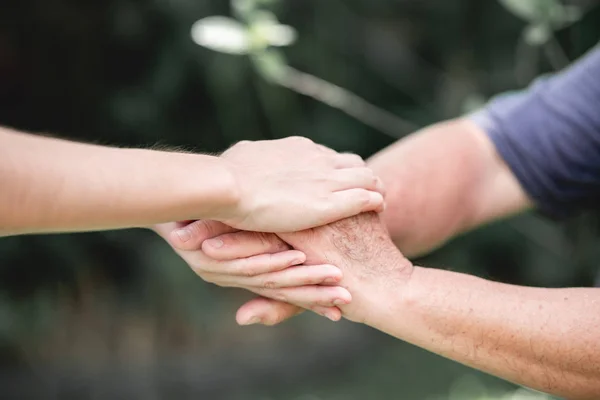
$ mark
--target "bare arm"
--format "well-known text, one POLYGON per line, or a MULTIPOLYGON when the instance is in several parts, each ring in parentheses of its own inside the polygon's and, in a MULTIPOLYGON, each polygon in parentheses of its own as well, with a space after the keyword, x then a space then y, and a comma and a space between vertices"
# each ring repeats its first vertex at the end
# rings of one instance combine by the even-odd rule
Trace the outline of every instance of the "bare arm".
MULTIPOLYGON (((485 132, 468 120, 458 119, 437 124, 415 133, 381 151, 368 161, 369 166, 378 174, 386 186, 387 209, 382 213, 382 217, 394 242, 409 257, 418 255, 433 249, 455 235, 482 224, 523 210, 532 205, 509 169, 499 156, 485 132)), ((252 246, 252 240, 234 240, 229 236, 223 238, 226 243, 225 249, 215 248, 208 242, 202 247, 210 256, 227 258, 226 249, 231 248, 236 259, 258 254, 252 246)), ((271 324, 278 323, 297 314, 301 310, 280 302, 270 302, 269 306, 273 311, 264 313, 264 320, 271 324)), ((196 229, 201 222, 192 224, 189 229, 193 239, 184 244, 175 234, 171 235, 171 245, 181 250, 197 250, 207 237, 196 229)), ((276 237, 270 236, 268 241, 277 242, 276 237)))
MULTIPOLYGON (((437 354, 519 384, 574 400, 600 399, 600 289, 571 288, 565 289, 534 288, 502 284, 459 273, 416 267, 399 252, 374 214, 364 214, 331 225, 293 234, 279 235, 295 249, 305 253, 305 265, 331 264, 339 267, 344 275, 339 285, 351 293, 352 303, 337 305, 347 319, 366 324, 437 354)), ((233 232, 218 237, 218 247, 209 240, 202 245, 203 255, 221 262, 242 260, 249 256, 276 251, 281 244, 275 236, 246 232, 233 232)), ((273 325, 297 313, 302 309, 260 297, 247 303, 238 311, 237 319, 240 324, 260 323, 273 325)), ((212 275, 212 281, 232 284, 284 302, 294 302, 296 294, 284 275, 277 273, 269 273, 269 284, 259 278, 257 287, 244 282, 243 272, 239 271, 227 282, 220 276, 212 275), (267 293, 266 288, 277 288, 267 293)), ((209 234, 201 231, 205 226, 195 223, 191 227, 198 231, 193 240, 196 249, 209 234)), ((306 296, 299 306, 314 310, 314 304, 306 296)), ((312 278, 309 272, 295 281, 298 286, 306 284, 303 280, 312 278)), ((326 298, 331 287, 321 286, 326 298)), ((247 272, 254 268, 247 264, 247 272)), ((285 268, 283 263, 277 268, 285 268)))
POLYGON ((237 200, 233 178, 220 160, 216 157, 135 149, 122 149, 70 142, 58 139, 28 135, 0 128, 0 184, 2 188, 0 198, 0 235, 14 234, 106 229, 147 226, 156 223, 188 218, 197 215, 209 216, 234 205, 237 200), (199 171, 204 171, 203 178, 199 178, 199 171))
MULTIPOLYGON (((459 273, 416 267, 402 255, 389 238, 383 225, 374 214, 364 214, 331 225, 302 232, 278 236, 306 255, 305 265, 331 264, 340 268, 344 275, 339 285, 348 290, 352 297, 352 303, 337 305, 347 319, 363 323, 435 353, 516 383, 571 399, 591 400, 600 398, 600 289, 571 288, 565 289, 532 288, 502 284, 459 273)), ((241 260, 256 253, 245 253, 254 248, 257 254, 264 253, 268 242, 273 250, 280 243, 275 236, 246 232, 237 232, 219 236, 217 247, 209 239, 202 246, 204 256, 218 260, 241 260)), ((240 324, 261 323, 269 325, 281 322, 302 309, 260 297, 247 303, 238 310, 237 319, 240 324)), ((277 287, 267 294, 260 279, 259 288, 243 282, 242 271, 232 282, 256 293, 285 302, 294 302, 295 294, 281 273, 270 273, 268 287, 277 287)), ((299 306, 314 310, 313 304, 306 297, 299 306)), ((196 247, 208 235, 200 232, 194 239, 196 247)), ((308 274, 296 281, 297 286, 304 285, 303 279, 310 278, 308 274)), ((222 276, 213 276, 213 282, 224 282, 222 276)), ((322 290, 331 290, 325 286, 321 286, 322 290)), ((201 228, 195 222, 194 229, 201 228)))
POLYGON ((367 324, 384 332, 438 354, 513 382, 570 399, 592 400, 600 398, 600 289, 571 288, 567 289, 546 289, 514 286, 497 283, 466 275, 446 271, 414 267, 394 246, 375 214, 367 214, 345 220, 329 226, 295 234, 285 234, 282 238, 307 256, 306 264, 319 263, 324 259, 342 269, 344 277, 340 284, 352 293, 353 302, 339 307, 346 318, 367 324))
POLYGON ((292 231, 322 224, 365 211, 379 209, 383 204, 380 181, 358 156, 338 153, 303 138, 287 138, 282 140, 238 143, 219 157, 138 149, 120 149, 36 136, 0 128, 0 236, 14 234, 96 230, 147 226, 177 220, 204 219, 219 220, 241 229, 268 231, 292 231))
POLYGON ((387 333, 438 354, 513 382, 570 399, 600 399, 600 289, 543 289, 505 285, 462 274, 439 270, 415 268, 408 284, 379 295, 378 301, 369 308, 368 324, 387 333))
POLYGON ((506 165, 496 152, 494 146, 483 131, 469 120, 461 119, 440 123, 413 134, 381 151, 368 160, 369 166, 382 178, 387 190, 387 208, 382 217, 394 241, 407 256, 415 256, 434 249, 453 236, 488 222, 525 210, 531 203, 506 165))

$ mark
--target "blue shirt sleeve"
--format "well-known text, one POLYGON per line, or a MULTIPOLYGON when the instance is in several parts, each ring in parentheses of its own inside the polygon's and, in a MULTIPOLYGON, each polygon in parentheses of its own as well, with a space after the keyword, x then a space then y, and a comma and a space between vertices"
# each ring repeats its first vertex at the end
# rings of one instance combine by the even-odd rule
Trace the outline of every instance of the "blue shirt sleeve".
POLYGON ((502 95, 494 99, 481 111, 473 115, 472 119, 488 134, 500 155, 508 165, 524 189, 543 213, 555 218, 563 218, 583 209, 600 209, 600 48, 596 48, 567 69, 553 76, 540 78, 524 92, 502 95))

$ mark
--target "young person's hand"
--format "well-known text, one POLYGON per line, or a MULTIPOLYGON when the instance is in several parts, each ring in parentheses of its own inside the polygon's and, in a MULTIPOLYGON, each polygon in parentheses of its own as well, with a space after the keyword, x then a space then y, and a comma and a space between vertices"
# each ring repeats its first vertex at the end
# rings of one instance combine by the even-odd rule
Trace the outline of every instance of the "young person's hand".
POLYGON ((302 230, 326 224, 367 211, 382 211, 384 206, 383 187, 380 180, 359 156, 351 154, 340 154, 300 136, 278 140, 251 142, 240 142, 225 152, 221 157, 228 165, 236 183, 238 201, 233 209, 217 218, 221 222, 242 230, 266 232, 290 232, 302 230))

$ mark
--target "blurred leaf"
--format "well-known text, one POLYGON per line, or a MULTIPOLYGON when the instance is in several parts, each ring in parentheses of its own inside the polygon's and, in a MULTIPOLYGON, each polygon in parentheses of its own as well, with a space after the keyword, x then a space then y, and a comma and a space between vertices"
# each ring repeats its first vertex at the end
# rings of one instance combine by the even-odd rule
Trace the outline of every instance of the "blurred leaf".
POLYGON ((541 24, 558 28, 577 21, 581 18, 583 14, 579 6, 566 6, 562 4, 557 0, 499 0, 502 5, 512 13, 523 20, 533 23, 537 26, 541 24))
POLYGON ((535 25, 531 25, 526 28, 524 32, 524 38, 526 43, 532 46, 539 46, 547 43, 552 36, 552 31, 547 25, 543 24, 537 24, 535 25))
POLYGON ((501 3, 511 12, 515 15, 529 22, 546 21, 550 20, 557 9, 563 8, 562 7, 558 0, 500 0, 501 3))
POLYGON ((253 13, 249 28, 231 18, 216 16, 204 18, 193 24, 191 31, 192 38, 195 43, 202 46, 222 53, 242 55, 262 50, 269 46, 287 46, 295 42, 297 35, 296 31, 290 26, 280 24, 273 13, 261 11, 253 13))
POLYGON ((191 32, 192 38, 196 44, 217 51, 230 54, 245 54, 249 53, 251 46, 248 31, 242 24, 230 18, 215 16, 202 19, 193 24, 191 32))
POLYGON ((294 43, 297 38, 297 33, 295 29, 289 26, 280 24, 276 17, 272 12, 261 11, 253 14, 252 20, 250 28, 252 39, 257 39, 259 43, 265 42, 268 45, 281 47, 282 46, 288 46, 294 43))

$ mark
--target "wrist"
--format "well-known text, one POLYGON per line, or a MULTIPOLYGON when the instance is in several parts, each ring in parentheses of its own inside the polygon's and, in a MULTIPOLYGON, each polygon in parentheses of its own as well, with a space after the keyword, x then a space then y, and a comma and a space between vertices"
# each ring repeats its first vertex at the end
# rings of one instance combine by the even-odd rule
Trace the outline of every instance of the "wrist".
POLYGON ((205 170, 208 163, 209 179, 203 174, 197 174, 192 177, 194 181, 191 186, 195 188, 195 193, 192 194, 195 204, 208 204, 203 213, 193 218, 200 219, 223 220, 232 218, 238 215, 241 201, 241 194, 239 180, 234 171, 229 164, 221 158, 212 156, 200 156, 196 155, 197 162, 203 165, 194 170, 200 171, 205 170))
POLYGON ((409 297, 408 290, 415 266, 410 261, 400 254, 395 261, 391 262, 391 258, 386 258, 380 265, 386 265, 386 269, 366 277, 359 282, 354 290, 350 290, 353 300, 346 310, 345 315, 348 319, 380 329, 383 323, 393 318, 398 318, 398 314, 409 297))
MULTIPOLYGON (((136 172, 141 177, 152 173, 153 180, 139 179, 149 185, 139 191, 146 194, 141 200, 143 205, 147 207, 146 213, 153 213, 152 224, 186 220, 226 218, 239 201, 239 197, 236 184, 230 171, 220 158, 208 155, 147 150, 132 149, 130 159, 146 160, 139 165, 144 165, 146 169, 136 172)), ((150 227, 147 223, 144 227, 150 227)))
POLYGON ((414 329, 416 325, 420 324, 423 311, 423 300, 431 296, 429 287, 423 286, 421 274, 429 269, 420 267, 413 266, 409 276, 402 284, 393 286, 384 286, 379 290, 374 298, 376 302, 372 306, 372 311, 365 320, 365 324, 373 328, 389 334, 411 343, 417 343, 419 338, 413 336, 414 329))
POLYGON ((220 211, 218 217, 212 219, 229 224, 243 220, 249 215, 248 206, 249 199, 246 191, 243 190, 245 184, 244 180, 247 176, 243 169, 223 157, 219 157, 218 160, 222 169, 227 176, 227 186, 226 191, 227 201, 223 203, 223 206, 220 211))

